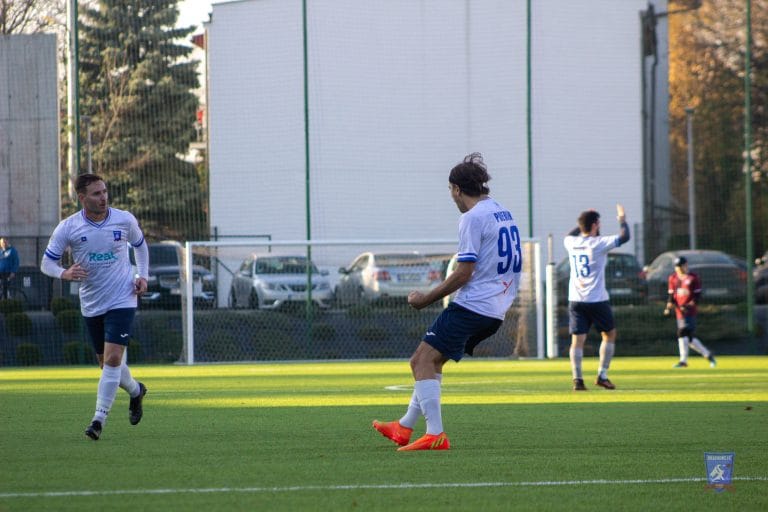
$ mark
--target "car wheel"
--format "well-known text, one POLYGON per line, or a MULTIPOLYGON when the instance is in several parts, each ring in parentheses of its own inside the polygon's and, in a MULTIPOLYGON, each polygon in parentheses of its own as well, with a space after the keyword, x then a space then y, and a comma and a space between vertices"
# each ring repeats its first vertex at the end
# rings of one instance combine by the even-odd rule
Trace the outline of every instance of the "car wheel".
POLYGON ((260 301, 258 295, 256 291, 252 291, 249 297, 249 301, 248 302, 249 308, 254 309, 259 309, 260 305, 260 301))

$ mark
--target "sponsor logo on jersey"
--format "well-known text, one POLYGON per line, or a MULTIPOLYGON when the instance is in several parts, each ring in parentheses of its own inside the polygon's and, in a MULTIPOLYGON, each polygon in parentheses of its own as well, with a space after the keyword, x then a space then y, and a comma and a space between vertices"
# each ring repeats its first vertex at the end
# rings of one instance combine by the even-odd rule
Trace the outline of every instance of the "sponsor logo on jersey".
POLYGON ((97 262, 117 260, 119 258, 114 253, 110 251, 111 252, 97 253, 88 253, 88 262, 97 262))

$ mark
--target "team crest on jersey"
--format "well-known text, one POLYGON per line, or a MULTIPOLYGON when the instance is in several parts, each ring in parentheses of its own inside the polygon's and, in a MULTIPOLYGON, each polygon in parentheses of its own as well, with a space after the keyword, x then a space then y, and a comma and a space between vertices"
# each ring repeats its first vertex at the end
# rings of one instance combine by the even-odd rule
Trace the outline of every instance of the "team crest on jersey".
POLYGON ((80 239, 81 242, 85 242, 87 241, 87 237, 86 236, 82 236, 80 239))
POLYGON ((705 453, 705 460, 707 475, 708 489, 713 489, 717 492, 722 492, 727 489, 732 489, 732 485, 735 453, 731 452, 728 453, 705 453))
POLYGON ((113 231, 113 237, 114 241, 120 241, 121 239, 121 231, 113 231))

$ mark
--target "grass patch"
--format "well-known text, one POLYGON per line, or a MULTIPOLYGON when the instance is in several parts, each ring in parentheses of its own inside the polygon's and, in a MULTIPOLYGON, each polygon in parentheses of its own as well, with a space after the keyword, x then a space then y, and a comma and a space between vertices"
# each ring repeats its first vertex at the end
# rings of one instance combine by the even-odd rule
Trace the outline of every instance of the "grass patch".
MULTIPOLYGON (((685 370, 672 370, 673 358, 615 358, 610 376, 619 388, 614 393, 591 386, 587 393, 572 393, 568 361, 469 360, 445 366, 442 420, 453 445, 451 451, 402 453, 370 427, 371 419, 397 419, 405 410, 413 387, 407 361, 183 366, 133 366, 133 375, 149 387, 142 424, 130 426, 127 420, 128 396, 120 390, 100 442, 87 441, 82 433, 91 417, 99 371, 93 367, 0 370, 0 453, 0 510, 79 510, 105 508, 116 510, 429 510, 601 510, 609 502, 614 510, 767 510, 768 446, 768 357, 721 357, 715 370, 699 357, 685 370), (734 481, 735 491, 717 494, 705 490, 704 451, 735 451, 735 476, 764 479, 734 481)), ((597 370, 595 359, 584 363, 588 376, 597 370)), ((422 421, 414 429, 417 436, 425 430, 422 421)))

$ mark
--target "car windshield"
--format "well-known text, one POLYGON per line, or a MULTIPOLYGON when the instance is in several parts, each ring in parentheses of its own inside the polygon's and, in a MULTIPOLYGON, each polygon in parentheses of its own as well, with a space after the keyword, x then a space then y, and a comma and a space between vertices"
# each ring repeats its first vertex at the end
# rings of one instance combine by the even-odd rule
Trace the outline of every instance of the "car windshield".
POLYGON ((178 265, 179 261, 176 247, 161 245, 149 245, 149 257, 152 265, 178 265))
MULTIPOLYGON (((267 257, 256 259, 255 270, 255 274, 299 274, 307 272, 307 259, 303 257, 267 257)), ((311 273, 318 273, 318 270, 313 263, 311 267, 311 273)))

